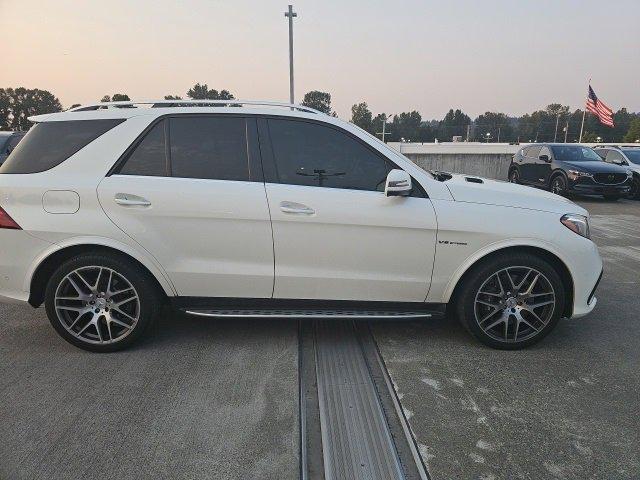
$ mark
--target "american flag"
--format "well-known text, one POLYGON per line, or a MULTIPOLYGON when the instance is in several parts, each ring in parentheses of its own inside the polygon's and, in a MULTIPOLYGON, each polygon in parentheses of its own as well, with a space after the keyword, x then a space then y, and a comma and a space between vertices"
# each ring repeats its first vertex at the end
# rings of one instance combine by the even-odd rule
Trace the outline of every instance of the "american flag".
POLYGON ((586 109, 592 113, 597 116, 601 123, 610 127, 614 127, 614 124, 612 114, 612 110, 605 104, 600 100, 599 100, 591 86, 589 85, 587 101, 586 102, 586 109))

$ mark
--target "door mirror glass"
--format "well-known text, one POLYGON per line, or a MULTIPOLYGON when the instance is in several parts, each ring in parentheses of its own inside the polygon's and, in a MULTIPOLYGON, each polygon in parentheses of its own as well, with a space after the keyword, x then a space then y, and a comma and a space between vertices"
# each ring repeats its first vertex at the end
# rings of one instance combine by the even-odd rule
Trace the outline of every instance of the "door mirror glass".
POLYGON ((410 175, 403 170, 399 169, 393 169, 388 173, 385 188, 385 196, 410 196, 412 188, 412 183, 410 175))
POLYGON ((546 162, 546 163, 550 163, 551 160, 549 156, 545 154, 541 155, 539 157, 540 160, 546 162))
POLYGON ((622 166, 624 165, 628 165, 626 161, 623 159, 613 159, 612 158, 611 163, 622 166))

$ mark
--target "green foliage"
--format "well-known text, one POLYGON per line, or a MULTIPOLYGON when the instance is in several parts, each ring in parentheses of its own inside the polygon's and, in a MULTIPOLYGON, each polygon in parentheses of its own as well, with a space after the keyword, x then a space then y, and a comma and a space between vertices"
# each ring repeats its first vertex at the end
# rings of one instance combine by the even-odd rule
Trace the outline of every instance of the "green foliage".
POLYGON ((450 109, 443 119, 443 120, 438 123, 437 134, 439 139, 445 141, 451 141, 453 136, 462 136, 466 138, 467 127, 471 122, 471 118, 459 109, 454 110, 450 109))
POLYGON ((420 113, 414 110, 410 112, 403 112, 398 115, 394 115, 393 119, 390 126, 391 133, 389 137, 390 141, 423 142, 433 141, 434 137, 434 133, 430 126, 422 121, 420 113))
POLYGON ((475 140, 486 140, 488 135, 489 141, 500 142, 508 142, 514 140, 514 131, 511 120, 509 118, 506 114, 497 112, 485 112, 485 113, 477 117, 474 123, 474 134, 475 140))
POLYGON ((188 90, 187 95, 190 98, 196 100, 230 100, 235 99, 234 95, 227 90, 218 91, 214 89, 210 90, 207 84, 196 83, 193 87, 188 90))
POLYGON ((37 89, 29 89, 22 87, 14 88, 0 88, 0 129, 23 130, 27 130, 32 124, 26 119, 31 116, 48 113, 58 112, 62 110, 62 106, 59 100, 49 91, 37 89))
POLYGON ((305 94, 301 105, 313 108, 326 114, 330 115, 332 114, 331 101, 331 94, 326 92, 318 91, 310 91, 305 94))
POLYGON ((623 142, 636 142, 640 141, 640 117, 637 117, 630 122, 628 130, 624 137, 623 142))
POLYGON ((597 141, 598 136, 597 134, 592 132, 584 131, 582 137, 582 142, 587 143, 596 143, 597 141))
POLYGON ((117 94, 113 94, 112 97, 111 101, 115 102, 118 101, 129 101, 131 100, 129 96, 125 94, 115 93, 117 94))
POLYGON ((166 100, 182 100, 182 97, 178 96, 170 95, 165 95, 164 98, 166 100))
POLYGON ((354 104, 351 109, 352 114, 351 118, 351 122, 368 132, 372 134, 376 134, 373 128, 373 114, 369 109, 367 103, 363 102, 358 104, 354 104))

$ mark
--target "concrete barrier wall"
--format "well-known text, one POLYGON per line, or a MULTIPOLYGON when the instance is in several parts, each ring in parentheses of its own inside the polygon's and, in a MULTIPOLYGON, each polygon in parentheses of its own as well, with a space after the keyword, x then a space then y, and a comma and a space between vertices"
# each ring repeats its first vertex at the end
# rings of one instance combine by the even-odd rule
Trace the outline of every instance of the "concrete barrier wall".
POLYGON ((512 154, 499 153, 491 154, 484 153, 480 154, 440 153, 408 153, 403 152, 403 154, 423 169, 428 170, 437 170, 458 173, 463 173, 493 179, 504 180, 508 180, 508 169, 512 158, 512 154))

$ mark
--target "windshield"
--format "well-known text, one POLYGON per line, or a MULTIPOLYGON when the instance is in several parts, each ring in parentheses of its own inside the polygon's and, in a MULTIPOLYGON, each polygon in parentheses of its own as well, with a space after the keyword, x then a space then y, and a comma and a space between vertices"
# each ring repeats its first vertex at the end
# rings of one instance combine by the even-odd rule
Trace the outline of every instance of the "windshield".
POLYGON ((625 149, 624 152, 627 157, 632 163, 640 165, 640 149, 632 149, 634 150, 629 149, 625 149))
POLYGON ((555 159, 559 161, 575 162, 590 161, 602 161, 602 159, 594 150, 588 147, 563 145, 561 146, 551 146, 555 159))

